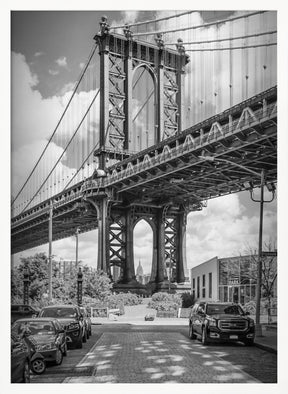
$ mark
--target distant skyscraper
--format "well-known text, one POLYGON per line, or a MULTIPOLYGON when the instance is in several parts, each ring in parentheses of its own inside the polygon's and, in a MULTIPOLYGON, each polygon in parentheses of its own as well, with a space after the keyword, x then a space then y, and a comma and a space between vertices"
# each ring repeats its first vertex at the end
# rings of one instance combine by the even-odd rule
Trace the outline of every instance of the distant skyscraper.
POLYGON ((140 283, 142 284, 143 282, 143 266, 142 268, 141 263, 139 259, 139 264, 136 270, 136 280, 140 283))

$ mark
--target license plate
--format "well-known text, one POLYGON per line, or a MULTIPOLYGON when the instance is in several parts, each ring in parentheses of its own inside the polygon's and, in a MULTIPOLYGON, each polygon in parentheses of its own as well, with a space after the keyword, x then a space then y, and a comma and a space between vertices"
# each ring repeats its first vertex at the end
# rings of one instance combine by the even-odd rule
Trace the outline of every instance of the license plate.
POLYGON ((238 339, 238 335, 230 335, 230 339, 238 339))

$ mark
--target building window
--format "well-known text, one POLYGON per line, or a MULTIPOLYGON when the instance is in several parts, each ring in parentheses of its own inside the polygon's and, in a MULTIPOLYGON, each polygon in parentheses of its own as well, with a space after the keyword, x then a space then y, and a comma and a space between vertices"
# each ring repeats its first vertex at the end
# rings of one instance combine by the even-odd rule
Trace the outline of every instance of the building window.
POLYGON ((205 287, 205 274, 203 274, 202 277, 202 287, 205 287))
POLYGON ((202 298, 205 298, 206 295, 205 288, 202 288, 202 298))
POLYGON ((209 298, 212 298, 212 273, 209 273, 209 298))
POLYGON ((195 278, 193 278, 192 283, 192 287, 194 291, 195 289, 195 278))
POLYGON ((200 298, 200 278, 198 275, 197 280, 197 298, 200 298))

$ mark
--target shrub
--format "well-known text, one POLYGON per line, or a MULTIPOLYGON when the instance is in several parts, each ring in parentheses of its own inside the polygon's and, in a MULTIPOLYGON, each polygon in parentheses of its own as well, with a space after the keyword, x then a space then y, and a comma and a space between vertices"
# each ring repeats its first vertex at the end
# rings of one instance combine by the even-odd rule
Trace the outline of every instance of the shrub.
POLYGON ((182 302, 182 308, 187 308, 191 307, 194 303, 195 302, 194 295, 189 293, 190 292, 185 292, 181 294, 182 302))
POLYGON ((158 311, 173 311, 178 310, 179 307, 181 307, 182 301, 181 296, 178 294, 171 294, 163 292, 158 292, 160 293, 154 293, 151 300, 148 304, 148 307, 154 309, 158 311))

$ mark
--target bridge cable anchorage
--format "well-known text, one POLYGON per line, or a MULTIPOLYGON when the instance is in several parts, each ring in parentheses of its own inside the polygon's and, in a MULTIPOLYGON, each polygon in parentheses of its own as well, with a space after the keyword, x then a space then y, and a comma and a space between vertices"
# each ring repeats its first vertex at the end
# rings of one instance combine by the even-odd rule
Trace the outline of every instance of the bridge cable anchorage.
POLYGON ((151 20, 144 21, 142 22, 128 23, 124 25, 122 25, 110 27, 110 29, 114 29, 112 30, 123 28, 138 26, 145 25, 143 24, 156 23, 161 21, 165 21, 170 19, 175 18, 193 13, 198 11, 192 10, 194 11, 188 11, 174 15, 169 16, 151 20))
POLYGON ((67 149, 72 141, 79 130, 89 111, 97 97, 99 93, 100 89, 99 89, 94 97, 91 102, 89 106, 81 120, 78 126, 70 139, 67 144, 65 148, 53 167, 41 185, 33 196, 28 203, 20 213, 20 214, 24 212, 34 199, 42 188, 43 186, 49 178, 52 173, 55 169, 58 164, 66 152, 67 149))
POLYGON ((221 24, 227 22, 232 22, 232 21, 260 14, 262 14, 269 11, 259 11, 255 12, 231 18, 220 20, 213 22, 207 23, 200 25, 193 26, 181 28, 166 30, 154 31, 148 32, 134 33, 133 36, 140 36, 155 35, 159 33, 165 34, 180 31, 192 30, 196 29, 208 27, 215 25, 221 24))
POLYGON ((71 96, 65 108, 63 113, 60 118, 55 128, 39 158, 33 168, 31 172, 25 182, 16 196, 13 200, 11 204, 12 206, 19 196, 30 179, 43 156, 52 140, 63 118, 69 107, 72 100, 75 95, 80 84, 89 65, 98 45, 97 43, 94 43, 93 47, 90 53, 87 61, 85 66, 82 70, 78 81, 75 85, 71 96))
MULTIPOLYGON (((194 45, 198 44, 211 43, 225 41, 230 41, 234 40, 243 39, 254 37, 260 37, 258 36, 268 35, 277 34, 277 30, 273 30, 273 31, 264 32, 260 33, 257 33, 249 35, 240 36, 223 38, 219 39, 211 40, 199 41, 187 42, 183 42, 182 45, 194 45)), ((173 46, 178 44, 175 42, 173 43, 165 43, 165 45, 169 45, 173 46)))
POLYGON ((215 48, 208 48, 190 49, 186 49, 186 52, 198 52, 217 51, 221 51, 228 50, 241 49, 252 48, 261 47, 265 47, 277 45, 276 41, 275 43, 258 44, 252 45, 243 46, 233 47, 215 48))

